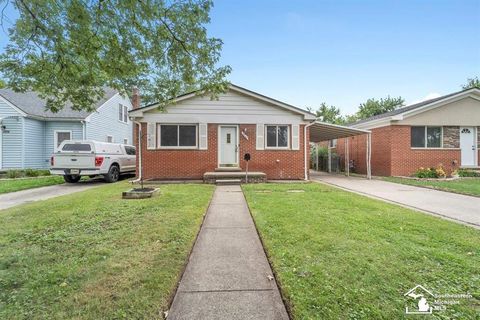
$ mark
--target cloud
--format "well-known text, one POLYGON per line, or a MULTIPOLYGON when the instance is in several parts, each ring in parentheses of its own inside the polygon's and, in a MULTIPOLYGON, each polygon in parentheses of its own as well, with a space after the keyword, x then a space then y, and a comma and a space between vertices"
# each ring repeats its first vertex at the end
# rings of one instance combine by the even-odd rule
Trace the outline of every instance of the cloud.
POLYGON ((428 100, 437 98, 441 96, 442 95, 436 92, 433 92, 426 95, 426 96, 420 99, 413 101, 410 103, 408 104, 414 104, 422 102, 428 100))

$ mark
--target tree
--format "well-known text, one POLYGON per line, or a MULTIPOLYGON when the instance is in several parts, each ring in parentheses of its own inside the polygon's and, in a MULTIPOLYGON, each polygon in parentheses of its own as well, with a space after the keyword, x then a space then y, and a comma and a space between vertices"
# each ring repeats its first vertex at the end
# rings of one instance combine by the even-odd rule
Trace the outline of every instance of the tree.
POLYGON ((324 122, 336 124, 342 124, 346 121, 345 120, 341 113, 340 109, 334 106, 330 106, 323 102, 320 106, 315 112, 316 116, 322 121, 324 122))
POLYGON ((0 79, 0 89, 7 87, 6 86, 6 84, 4 80, 2 79, 0 79))
POLYGON ((131 86, 138 86, 143 93, 145 102, 159 101, 165 103, 171 98, 190 89, 198 89, 213 96, 226 89, 226 76, 231 70, 229 66, 218 66, 222 44, 220 39, 208 37, 205 25, 210 21, 209 12, 213 4, 211 0, 168 1, 162 0, 65 0, 61 1, 51 0, 0 0, 1 7, 13 4, 20 16, 9 32, 10 41, 0 59, 0 69, 9 86, 18 91, 34 90, 47 100, 47 108, 53 111, 61 110, 67 101, 71 101, 75 110, 91 110, 94 102, 103 95, 105 85, 129 93, 131 86))
POLYGON ((479 88, 480 90, 480 79, 477 77, 473 77, 475 78, 469 78, 467 79, 467 83, 464 85, 462 85, 462 89, 466 90, 468 89, 475 88, 479 88))
POLYGON ((355 115, 357 120, 364 119, 387 112, 392 111, 404 105, 404 100, 402 97, 392 98, 388 95, 387 98, 382 98, 378 100, 374 98, 369 99, 364 103, 360 104, 359 109, 355 115))

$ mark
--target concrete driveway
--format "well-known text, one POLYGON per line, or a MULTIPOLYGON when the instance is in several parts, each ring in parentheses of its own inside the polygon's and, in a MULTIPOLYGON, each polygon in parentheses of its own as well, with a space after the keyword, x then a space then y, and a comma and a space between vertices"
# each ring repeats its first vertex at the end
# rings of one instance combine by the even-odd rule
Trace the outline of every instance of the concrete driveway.
POLYGON ((321 182, 342 188, 343 189, 410 208, 426 213, 436 215, 449 220, 480 228, 480 198, 424 188, 400 184, 378 180, 369 180, 362 178, 339 175, 320 173, 311 173, 311 181, 321 182))
POLYGON ((49 199, 55 197, 70 194, 99 186, 105 183, 100 179, 90 179, 88 180, 79 182, 75 184, 65 184, 42 187, 31 189, 8 193, 0 195, 0 210, 10 208, 19 205, 32 202, 49 199))

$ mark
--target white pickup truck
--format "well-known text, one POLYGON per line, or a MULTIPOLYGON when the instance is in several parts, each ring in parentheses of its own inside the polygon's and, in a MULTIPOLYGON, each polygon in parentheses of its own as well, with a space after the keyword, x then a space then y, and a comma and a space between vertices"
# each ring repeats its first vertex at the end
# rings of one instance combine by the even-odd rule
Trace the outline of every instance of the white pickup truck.
POLYGON ((89 140, 66 140, 61 143, 57 151, 51 156, 50 165, 50 173, 53 175, 60 175, 64 176, 65 181, 69 183, 75 183, 79 181, 82 175, 91 177, 101 175, 106 182, 117 182, 121 174, 131 173, 135 173, 136 163, 136 151, 134 146, 114 143, 108 143, 89 140))

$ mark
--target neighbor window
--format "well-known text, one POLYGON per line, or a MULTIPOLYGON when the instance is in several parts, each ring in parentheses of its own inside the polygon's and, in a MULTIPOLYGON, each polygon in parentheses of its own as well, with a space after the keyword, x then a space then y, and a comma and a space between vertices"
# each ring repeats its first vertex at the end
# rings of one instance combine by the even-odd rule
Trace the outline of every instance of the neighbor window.
POLYGON ((189 148, 197 146, 197 129, 196 125, 160 125, 159 134, 160 132, 160 147, 180 147, 189 148))
POLYGON ((55 131, 54 136, 55 149, 59 149, 58 148, 63 141, 67 140, 71 140, 72 131, 55 131))
POLYGON ((118 109, 118 120, 122 122, 127 123, 128 121, 128 107, 121 104, 119 104, 118 109))
POLYGON ((418 126, 411 126, 411 148, 442 148, 442 127, 418 126))
POLYGON ((266 125, 266 144, 267 148, 287 148, 289 141, 289 127, 286 125, 266 125))
POLYGON ((109 143, 113 143, 114 141, 113 136, 108 135, 107 138, 107 142, 109 143))
POLYGON ((128 138, 124 138, 123 141, 124 144, 128 144, 128 138))

